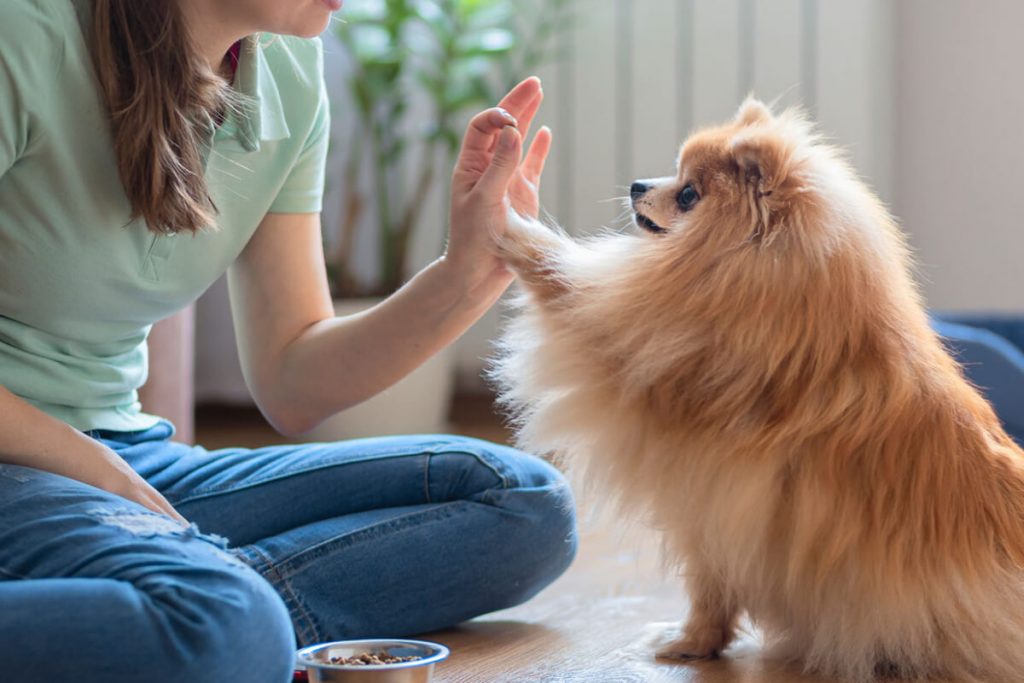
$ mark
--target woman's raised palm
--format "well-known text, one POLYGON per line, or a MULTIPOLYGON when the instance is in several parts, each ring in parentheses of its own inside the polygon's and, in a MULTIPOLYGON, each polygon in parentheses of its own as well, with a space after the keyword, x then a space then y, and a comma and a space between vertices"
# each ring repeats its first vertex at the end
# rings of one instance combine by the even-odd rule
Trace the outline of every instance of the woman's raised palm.
POLYGON ((551 131, 545 127, 537 133, 526 155, 522 159, 522 143, 542 102, 543 94, 539 80, 532 76, 514 87, 495 108, 488 109, 475 116, 468 126, 453 176, 448 250, 446 256, 463 279, 476 288, 481 288, 500 294, 512 279, 512 275, 496 255, 493 242, 504 233, 510 209, 530 218, 538 218, 540 180, 551 144, 551 131), (502 131, 512 125, 517 132, 510 138, 514 145, 503 149, 498 145, 502 131))

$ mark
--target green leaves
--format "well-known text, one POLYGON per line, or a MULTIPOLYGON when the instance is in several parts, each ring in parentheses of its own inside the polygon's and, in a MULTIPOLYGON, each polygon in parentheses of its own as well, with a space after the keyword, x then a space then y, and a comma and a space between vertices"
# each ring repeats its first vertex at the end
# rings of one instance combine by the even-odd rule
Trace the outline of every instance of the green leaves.
POLYGON ((344 24, 351 25, 362 25, 373 22, 382 22, 386 19, 388 8, 385 0, 348 0, 345 4, 341 18, 344 23, 342 30, 344 30, 344 24))
MULTIPOLYGON (((432 158, 432 152, 440 148, 453 157, 459 149, 464 114, 493 105, 505 91, 545 60, 545 46, 565 23, 563 11, 573 0, 540 0, 537 10, 521 11, 532 23, 526 27, 514 21, 515 10, 523 8, 520 0, 349 0, 333 28, 347 49, 352 67, 349 86, 357 111, 360 126, 350 145, 369 144, 377 187, 372 190, 378 208, 384 289, 392 289, 402 284, 411 225, 418 213, 405 210, 415 198, 390 196, 395 191, 387 181, 406 160, 409 150, 426 144, 426 158, 432 158), (417 106, 416 115, 419 125, 406 125, 409 101, 426 101, 428 112, 417 106)), ((345 264, 334 264, 344 272, 345 264)), ((434 181, 428 173, 426 183, 434 181)))
POLYGON ((494 55, 508 52, 514 48, 517 41, 516 37, 512 32, 502 28, 490 28, 484 30, 473 32, 459 37, 456 42, 456 53, 461 57, 470 57, 480 55, 494 55))
MULTIPOLYGON (((440 126, 454 125, 454 119, 466 109, 490 102, 498 91, 512 84, 494 82, 497 74, 504 70, 501 64, 518 46, 520 38, 508 25, 515 3, 509 0, 349 0, 336 30, 349 51, 355 67, 350 87, 364 117, 371 118, 393 110, 393 101, 407 98, 409 87, 422 87, 431 100, 440 126)), ((398 162, 402 155, 388 155, 391 161, 398 162)))

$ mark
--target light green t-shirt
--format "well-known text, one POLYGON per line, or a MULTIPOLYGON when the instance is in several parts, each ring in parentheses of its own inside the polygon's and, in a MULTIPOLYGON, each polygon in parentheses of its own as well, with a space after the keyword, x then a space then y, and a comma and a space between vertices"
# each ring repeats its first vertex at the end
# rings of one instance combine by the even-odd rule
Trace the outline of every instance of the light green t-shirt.
POLYGON ((141 220, 129 221, 130 207, 118 175, 107 114, 102 104, 89 50, 89 0, 0 0, 0 384, 31 404, 81 430, 97 429, 132 430, 149 428, 158 418, 141 412, 136 392, 147 377, 146 337, 152 324, 191 303, 228 269, 266 214, 320 212, 329 124, 320 41, 278 36, 252 37, 244 41, 234 87, 249 98, 241 113, 230 115, 213 136, 207 157, 206 179, 218 213, 217 227, 195 235, 157 236, 141 220))

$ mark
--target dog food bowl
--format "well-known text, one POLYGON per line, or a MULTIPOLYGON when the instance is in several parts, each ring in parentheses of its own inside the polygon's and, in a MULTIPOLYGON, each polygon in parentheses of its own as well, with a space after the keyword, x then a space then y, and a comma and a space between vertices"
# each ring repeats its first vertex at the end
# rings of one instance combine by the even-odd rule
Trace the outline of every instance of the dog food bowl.
POLYGON ((306 670, 310 683, 428 683, 432 680, 435 664, 449 657, 449 650, 445 646, 427 641, 392 639, 368 639, 330 642, 310 646, 299 650, 297 654, 297 666, 306 670), (397 657, 420 656, 419 660, 378 665, 353 665, 333 664, 329 661, 333 658, 356 656, 367 652, 374 654, 386 654, 397 657))

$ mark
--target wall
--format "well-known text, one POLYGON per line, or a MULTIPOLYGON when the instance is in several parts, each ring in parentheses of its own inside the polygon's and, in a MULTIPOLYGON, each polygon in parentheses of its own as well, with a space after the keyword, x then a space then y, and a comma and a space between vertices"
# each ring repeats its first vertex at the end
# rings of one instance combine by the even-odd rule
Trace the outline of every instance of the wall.
POLYGON ((1024 256, 1024 89, 1020 85, 1024 64, 1024 4, 1018 0, 900 0, 895 11, 896 96, 895 207, 917 250, 924 290, 931 306, 942 310, 1024 313, 1024 277, 1021 273, 1024 256))

